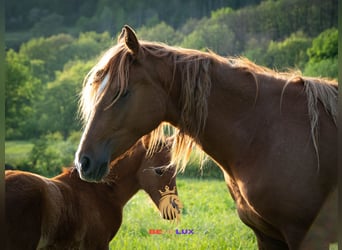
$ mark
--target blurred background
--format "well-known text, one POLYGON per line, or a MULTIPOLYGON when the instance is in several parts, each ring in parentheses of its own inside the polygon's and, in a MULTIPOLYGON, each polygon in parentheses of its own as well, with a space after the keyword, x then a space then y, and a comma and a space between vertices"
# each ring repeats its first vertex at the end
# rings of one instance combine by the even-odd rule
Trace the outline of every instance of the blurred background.
MULTIPOLYGON (((279 70, 298 69, 305 75, 337 78, 337 47, 338 42, 337 19, 337 0, 244 0, 192 0, 188 1, 174 0, 167 1, 153 0, 118 0, 114 1, 102 0, 49 0, 26 0, 19 3, 15 1, 7 1, 5 6, 6 78, 6 104, 5 108, 6 122, 6 153, 5 158, 7 167, 31 171, 47 176, 53 176, 60 172, 62 166, 70 166, 80 137, 81 126, 77 114, 78 95, 85 75, 104 51, 116 43, 116 39, 124 24, 128 24, 135 29, 140 39, 163 42, 172 45, 202 50, 209 49, 223 56, 244 56, 258 64, 279 70)), ((204 177, 223 178, 220 171, 209 159, 200 171, 197 162, 198 155, 194 155, 184 175, 192 177, 204 177)))

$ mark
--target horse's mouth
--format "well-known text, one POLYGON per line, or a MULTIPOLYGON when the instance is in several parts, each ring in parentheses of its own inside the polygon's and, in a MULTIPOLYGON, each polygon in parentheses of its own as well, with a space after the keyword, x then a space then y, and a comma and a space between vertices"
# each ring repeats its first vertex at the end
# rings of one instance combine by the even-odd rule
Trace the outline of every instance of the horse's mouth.
POLYGON ((103 164, 92 171, 85 171, 82 167, 81 169, 77 168, 81 179, 88 182, 101 182, 107 175, 109 171, 108 165, 109 164, 105 163, 103 164))

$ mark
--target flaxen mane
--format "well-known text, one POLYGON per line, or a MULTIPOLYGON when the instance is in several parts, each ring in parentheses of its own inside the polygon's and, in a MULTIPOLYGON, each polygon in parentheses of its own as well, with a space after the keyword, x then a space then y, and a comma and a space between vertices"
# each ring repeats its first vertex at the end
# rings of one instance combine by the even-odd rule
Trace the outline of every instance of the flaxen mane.
MULTIPOLYGON (((324 79, 303 77, 299 72, 278 72, 255 64, 244 58, 223 58, 211 52, 202 52, 194 50, 172 47, 164 44, 140 41, 141 48, 140 53, 145 54, 150 54, 156 57, 167 59, 171 64, 173 68, 173 81, 177 72, 181 74, 181 94, 178 106, 182 107, 179 127, 183 129, 172 128, 172 133, 176 135, 173 143, 171 163, 184 170, 192 149, 198 142, 198 136, 203 130, 205 126, 208 113, 208 108, 207 101, 211 87, 211 81, 210 74, 212 62, 217 61, 222 62, 233 68, 242 68, 250 72, 254 77, 257 87, 259 79, 258 75, 262 75, 285 80, 284 92, 287 85, 291 83, 294 79, 299 79, 303 82, 308 101, 308 110, 310 116, 312 137, 317 156, 318 158, 318 118, 319 114, 318 109, 318 102, 322 103, 326 111, 331 115, 333 120, 336 122, 337 109, 337 83, 324 79)), ((80 113, 85 125, 91 117, 92 110, 95 106, 109 89, 115 89, 115 98, 111 105, 117 101, 121 94, 125 92, 128 84, 129 66, 131 62, 130 51, 123 43, 120 43, 106 52, 99 62, 93 68, 86 77, 81 95, 80 108, 80 113), (109 84, 103 88, 100 84, 109 71, 110 73, 109 84), (111 84, 114 88, 108 88, 111 84)), ((149 147, 149 153, 152 153, 155 146, 160 140, 164 140, 164 133, 166 124, 162 123, 157 129, 152 132, 149 147)))

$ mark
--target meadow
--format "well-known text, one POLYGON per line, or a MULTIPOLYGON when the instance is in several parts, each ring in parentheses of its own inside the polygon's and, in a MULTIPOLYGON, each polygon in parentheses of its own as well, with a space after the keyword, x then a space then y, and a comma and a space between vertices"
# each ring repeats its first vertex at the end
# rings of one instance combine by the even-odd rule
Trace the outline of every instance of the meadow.
POLYGON ((29 157, 30 151, 31 151, 33 147, 33 143, 32 143, 28 141, 6 141, 5 144, 5 159, 6 163, 10 163, 12 165, 16 166, 29 157))
POLYGON ((233 200, 231 198, 224 180, 177 178, 177 184, 179 197, 182 202, 184 207, 180 223, 171 223, 165 220, 162 220, 157 209, 144 191, 139 191, 128 203, 124 208, 122 225, 114 239, 111 242, 110 249, 130 249, 143 250, 166 249, 170 250, 177 249, 218 249, 245 250, 257 248, 256 241, 253 232, 242 223, 238 217, 233 200), (149 234, 150 230, 162 230, 162 234, 149 234), (176 229, 178 233, 185 232, 190 234, 176 234, 176 229))

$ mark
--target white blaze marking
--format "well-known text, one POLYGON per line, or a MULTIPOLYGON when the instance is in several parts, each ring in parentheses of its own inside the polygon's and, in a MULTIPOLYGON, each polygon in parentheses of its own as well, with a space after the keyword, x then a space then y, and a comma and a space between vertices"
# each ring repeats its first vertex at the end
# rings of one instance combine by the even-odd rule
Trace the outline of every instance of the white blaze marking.
POLYGON ((101 94, 107 85, 109 81, 109 74, 107 74, 101 83, 99 87, 97 92, 97 96, 101 95, 101 94))

